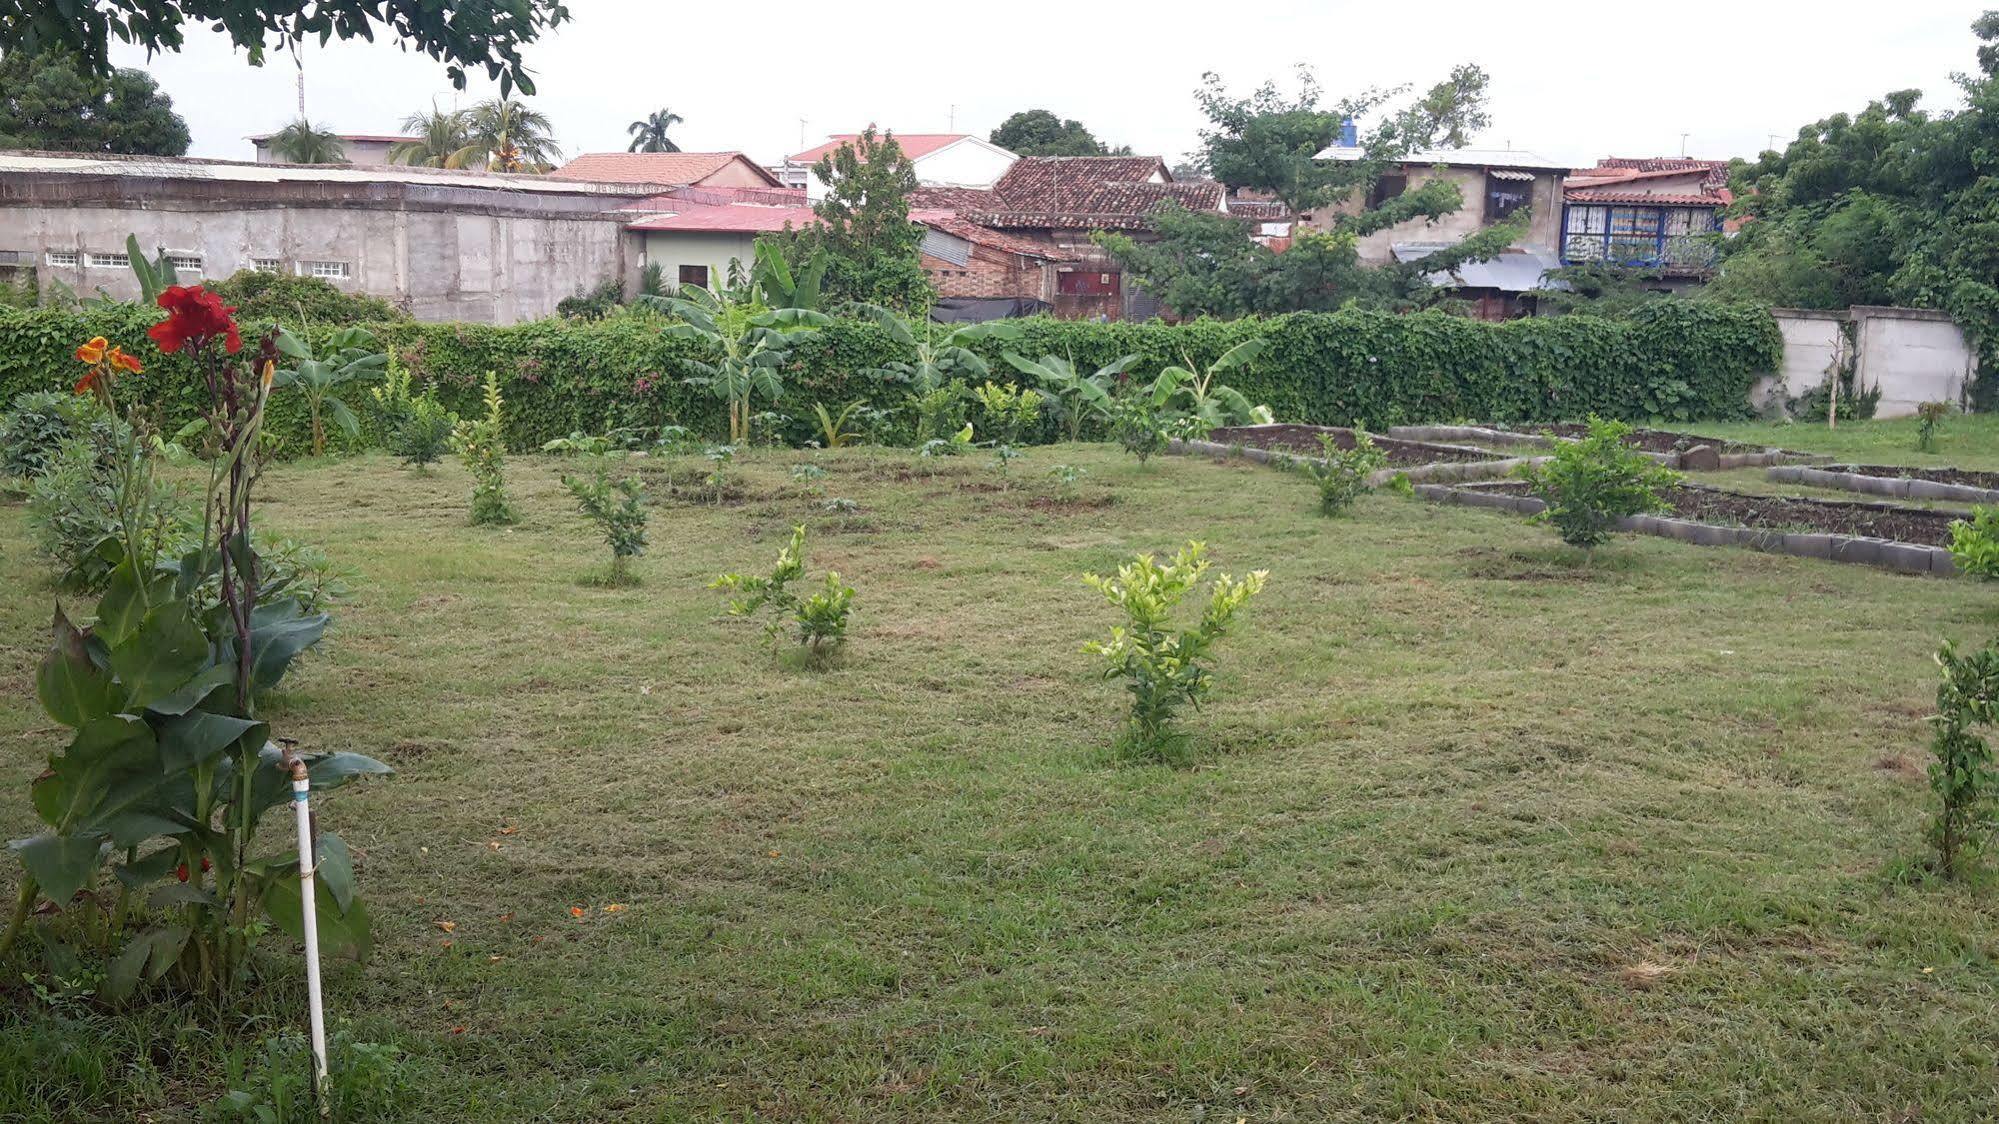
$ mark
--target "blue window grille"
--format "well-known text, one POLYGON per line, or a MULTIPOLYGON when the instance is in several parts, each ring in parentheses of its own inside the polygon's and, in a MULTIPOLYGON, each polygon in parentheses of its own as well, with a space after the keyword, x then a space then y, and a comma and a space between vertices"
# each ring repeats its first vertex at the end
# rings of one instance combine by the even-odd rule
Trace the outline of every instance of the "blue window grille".
POLYGON ((1713 236, 1720 228, 1718 208, 1709 207, 1577 203, 1565 206, 1561 257, 1565 265, 1600 262, 1668 269, 1705 270, 1713 267, 1718 255, 1713 236))

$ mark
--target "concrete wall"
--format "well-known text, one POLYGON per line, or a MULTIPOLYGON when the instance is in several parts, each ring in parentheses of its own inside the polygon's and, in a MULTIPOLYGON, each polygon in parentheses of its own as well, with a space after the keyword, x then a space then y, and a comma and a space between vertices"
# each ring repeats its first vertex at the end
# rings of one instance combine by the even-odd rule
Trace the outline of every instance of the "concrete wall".
POLYGON ((710 286, 726 283, 730 261, 737 260, 746 271, 754 260, 754 233, 677 231, 649 231, 644 233, 643 264, 659 263, 662 267, 662 277, 669 291, 676 287, 679 267, 683 265, 699 265, 709 267, 710 286))
MULTIPOLYGON (((390 163, 388 152, 397 141, 346 139, 343 143, 343 153, 347 163, 362 165, 386 165, 390 163)), ((263 163, 280 162, 271 148, 269 140, 253 141, 256 162, 263 163)))
POLYGON ((1944 401, 1965 407, 1969 383, 1977 371, 1976 352, 1949 315, 1938 311, 1877 306, 1857 306, 1847 311, 1780 309, 1772 310, 1785 344, 1782 365, 1777 374, 1756 384, 1751 401, 1760 409, 1769 405, 1778 392, 1793 398, 1824 385, 1836 362, 1853 366, 1855 385, 1863 391, 1881 389, 1876 417, 1910 417, 1923 402, 1944 401))
MULTIPOLYGON (((1478 167, 1412 165, 1406 167, 1407 190, 1413 190, 1433 179, 1444 178, 1456 184, 1464 200, 1460 209, 1433 222, 1418 218, 1364 237, 1355 244, 1362 263, 1383 264, 1393 260, 1391 246, 1396 243, 1455 243, 1485 228, 1486 168, 1478 167)), ((1532 213, 1526 235, 1512 244, 1517 248, 1552 256, 1558 252, 1562 213, 1561 174, 1550 171, 1536 173, 1532 188, 1532 213)), ((1306 215, 1306 225, 1317 230, 1331 229, 1334 215, 1362 210, 1359 200, 1306 215)))
POLYGON ((1882 395, 1875 415, 1881 417, 1912 416, 1923 402, 1945 401, 1964 406, 1969 383, 1977 368, 1975 353, 1963 333, 1946 314, 1938 311, 1857 305, 1852 311, 1857 383, 1865 389, 1880 388, 1882 395))
POLYGON ((339 288, 391 299, 421 319, 509 323, 553 314, 557 301, 615 276, 629 287, 636 282, 639 248, 618 222, 594 218, 484 214, 476 212, 312 207, 177 210, 121 206, 0 207, 0 247, 35 251, 42 285, 58 279, 86 296, 100 287, 119 298, 137 298, 137 285, 128 267, 89 267, 87 254, 123 254, 128 233, 137 236, 142 247, 200 257, 201 270, 183 272, 180 279, 224 278, 262 258, 279 259, 287 272, 307 272, 300 262, 347 262, 348 277, 328 279, 339 288), (77 252, 79 265, 49 265, 50 251, 77 252))

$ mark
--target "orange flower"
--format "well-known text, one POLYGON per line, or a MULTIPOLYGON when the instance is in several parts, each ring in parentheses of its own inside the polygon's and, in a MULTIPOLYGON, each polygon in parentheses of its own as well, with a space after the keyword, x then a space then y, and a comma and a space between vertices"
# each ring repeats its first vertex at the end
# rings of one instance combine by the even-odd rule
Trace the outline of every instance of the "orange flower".
POLYGON ((74 394, 81 395, 92 393, 98 385, 104 370, 102 366, 94 364, 74 386, 74 394))
POLYGON ((112 346, 107 356, 109 364, 113 369, 121 369, 132 374, 142 373, 143 368, 140 362, 134 357, 124 352, 118 347, 112 346))
POLYGON ((580 907, 571 907, 570 912, 571 916, 577 918, 584 916, 585 910, 580 907))
POLYGON ((76 359, 84 363, 95 364, 103 360, 106 350, 110 346, 108 340, 102 336, 97 336, 77 348, 74 354, 76 359))

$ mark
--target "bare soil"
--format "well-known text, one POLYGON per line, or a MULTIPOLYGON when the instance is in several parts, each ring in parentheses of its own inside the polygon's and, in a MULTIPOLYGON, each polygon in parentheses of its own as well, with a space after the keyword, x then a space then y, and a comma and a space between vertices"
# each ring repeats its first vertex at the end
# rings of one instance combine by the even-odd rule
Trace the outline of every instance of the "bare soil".
MULTIPOLYGON (((1225 427, 1212 430, 1206 439, 1214 443, 1315 454, 1321 453, 1321 435, 1331 435, 1342 449, 1350 450, 1356 445, 1353 431, 1347 428, 1284 424, 1252 427, 1225 427)), ((1402 467, 1442 462, 1467 462, 1499 459, 1496 454, 1468 447, 1399 440, 1371 435, 1374 444, 1386 454, 1391 464, 1402 467)))
POLYGON ((1825 465, 1828 471, 1844 472, 1862 475, 1920 480, 1938 483, 1993 489, 1999 489, 1999 472, 1986 472, 1965 470, 1949 467, 1936 467, 1922 468, 1907 466, 1868 465, 1825 465))
MULTIPOLYGON (((1742 453, 1763 451, 1763 447, 1711 437, 1681 432, 1647 428, 1634 428, 1624 439, 1624 444, 1650 452, 1662 453, 1679 452, 1700 445, 1708 445, 1722 452, 1742 453)), ((1588 425, 1581 423, 1554 423, 1550 424, 1518 425, 1507 427, 1517 432, 1538 433, 1551 431, 1558 436, 1568 438, 1580 438, 1588 435, 1588 425)))
MULTIPOLYGON (((1663 493, 1673 517, 1708 523, 1796 532, 1820 532, 1935 546, 1949 545, 1951 523, 1962 516, 1952 512, 1927 510, 1882 503, 1817 500, 1808 498, 1749 494, 1682 484, 1663 493)), ((1526 495, 1530 488, 1522 480, 1468 486, 1484 490, 1526 495)))

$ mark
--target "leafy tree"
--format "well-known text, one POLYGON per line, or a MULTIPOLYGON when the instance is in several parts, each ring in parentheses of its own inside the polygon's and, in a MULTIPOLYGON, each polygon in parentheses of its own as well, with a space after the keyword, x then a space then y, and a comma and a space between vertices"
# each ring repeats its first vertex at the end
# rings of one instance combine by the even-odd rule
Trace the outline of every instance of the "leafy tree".
POLYGON ((184 44, 183 28, 189 24, 225 32, 236 47, 246 50, 252 65, 261 65, 268 45, 284 49, 308 38, 373 40, 379 25, 402 50, 414 49, 445 64, 446 73, 456 88, 465 88, 467 70, 483 68, 505 93, 535 91, 519 49, 571 18, 562 0, 503 0, 487 3, 441 4, 428 0, 94 0, 86 5, 63 0, 10 0, 0 8, 0 55, 75 52, 87 73, 108 74, 110 37, 144 48, 148 53, 179 51, 184 44))
POLYGON ((453 156, 449 167, 483 167, 493 171, 542 173, 550 169, 561 157, 561 150, 554 140, 552 121, 544 114, 528 107, 520 100, 501 97, 484 100, 466 111, 468 142, 453 156))
POLYGON ((405 319, 409 316, 385 299, 363 294, 345 292, 323 279, 262 270, 242 270, 226 279, 204 284, 228 305, 236 308, 241 319, 286 323, 299 326, 307 324, 340 326, 405 319))
POLYGON ((681 151, 680 147, 667 135, 673 126, 684 122, 684 118, 665 108, 650 113, 646 118, 631 122, 628 126, 628 132, 634 136, 627 151, 650 153, 671 153, 681 151))
POLYGON ((0 57, 0 148, 179 156, 185 154, 191 141, 186 122, 172 109, 172 100, 143 69, 117 69, 104 76, 85 71, 72 56, 58 53, 36 54, 17 52, 0 57))
POLYGON ((1552 454, 1543 464, 1522 464, 1516 473, 1547 506, 1535 519, 1552 525, 1564 543, 1590 551, 1610 538, 1622 518, 1668 507, 1660 492, 1677 484, 1681 476, 1623 443, 1632 428, 1624 423, 1594 417, 1589 418, 1587 435, 1579 440, 1558 442, 1552 454))
POLYGON ((1132 152, 1128 145, 1113 149, 1100 142, 1079 120, 1061 118, 1046 109, 1033 109, 1014 113, 990 133, 988 138, 992 143, 1022 156, 1085 156, 1128 155, 1132 152))
POLYGON ((269 145, 274 156, 282 161, 299 164, 334 164, 347 163, 343 141, 336 133, 313 125, 309 120, 302 117, 283 128, 270 138, 269 145))
POLYGON ((457 167, 454 158, 473 142, 466 113, 460 110, 444 111, 434 105, 429 112, 410 114, 401 124, 402 131, 416 136, 414 140, 399 142, 389 147, 388 158, 389 163, 412 166, 442 168, 457 167))
POLYGON ((1575 264, 1548 271, 1547 279, 1568 284, 1567 290, 1547 290, 1540 295, 1537 311, 1544 315, 1584 312, 1599 316, 1622 317, 1656 301, 1672 299, 1671 295, 1655 289, 1664 275, 1657 269, 1602 261, 1575 264))
POLYGON ((918 186, 913 166, 892 134, 879 134, 871 127, 853 143, 845 143, 816 163, 811 172, 829 187, 828 195, 813 207, 818 221, 804 230, 790 230, 765 236, 780 248, 795 270, 801 268, 823 247, 829 260, 823 291, 827 301, 855 301, 907 311, 927 309, 935 294, 919 263, 922 228, 909 221, 909 195, 918 186))
POLYGON ((1854 114, 1838 113, 1804 127, 1788 146, 1735 169, 1736 213, 1749 218, 1739 236, 1724 243, 1721 274, 1702 296, 1835 309, 1857 303, 1894 303, 1947 311, 1977 340, 1986 369, 1999 359, 1999 180, 1988 155, 1999 147, 1999 12, 1987 12, 1972 24, 1979 72, 1957 77, 1965 107, 1934 115, 1920 108, 1921 92, 1909 89, 1886 94, 1854 114))

